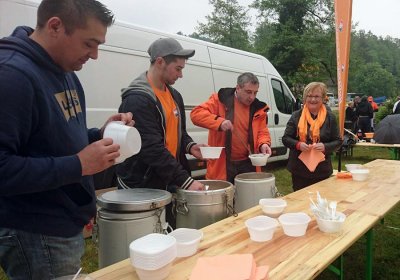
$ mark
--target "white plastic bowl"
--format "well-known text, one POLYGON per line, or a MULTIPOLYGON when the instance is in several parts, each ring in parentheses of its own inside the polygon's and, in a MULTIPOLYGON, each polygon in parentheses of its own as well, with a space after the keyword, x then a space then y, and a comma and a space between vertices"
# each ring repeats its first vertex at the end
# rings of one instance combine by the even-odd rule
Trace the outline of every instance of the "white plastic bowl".
POLYGON ((220 157, 221 152, 224 147, 200 147, 200 150, 203 158, 206 159, 216 159, 220 157))
POLYGON ((170 233, 169 235, 174 236, 177 241, 177 256, 180 257, 187 257, 195 254, 197 251, 199 243, 203 236, 203 234, 201 230, 194 229, 188 228, 178 228, 170 233))
POLYGON ((349 171, 355 170, 357 169, 361 169, 364 167, 360 164, 345 164, 346 170, 349 171))
POLYGON ((167 278, 170 273, 171 269, 172 262, 171 262, 166 265, 162 267, 155 270, 149 270, 138 268, 136 268, 136 271, 138 275, 140 280, 162 280, 167 278))
POLYGON ((367 169, 357 169, 350 171, 352 175, 353 180, 356 181, 365 181, 367 179, 369 172, 369 170, 367 169))
POLYGON ((256 216, 245 221, 245 224, 248 229, 249 235, 250 235, 250 239, 256 242, 264 242, 272 239, 274 233, 278 225, 278 221, 275 219, 265 216, 256 216))
POLYGON ((260 153, 262 154, 253 154, 249 155, 249 157, 251 161, 253 166, 265 166, 267 162, 270 155, 268 154, 264 154, 260 153))
POLYGON ((340 217, 337 219, 339 220, 330 220, 322 219, 318 217, 316 217, 317 222, 319 229, 323 232, 328 233, 332 233, 339 232, 341 229, 343 225, 346 218, 346 216, 344 213, 340 212, 336 212, 336 216, 340 217))
POLYGON ((130 243, 129 247, 131 264, 136 268, 147 270, 155 270, 160 268, 166 265, 171 262, 176 258, 177 254, 177 250, 176 241, 175 237, 167 235, 156 233, 152 233, 137 239, 130 243))
POLYGON ((287 205, 287 203, 284 199, 276 198, 264 198, 259 200, 259 204, 265 214, 271 217, 277 217, 283 212, 287 205))
POLYGON ((300 212, 296 212, 298 213, 290 213, 282 214, 278 219, 282 226, 285 234, 289 236, 296 237, 297 237, 305 235, 308 225, 311 219, 306 213, 300 212))

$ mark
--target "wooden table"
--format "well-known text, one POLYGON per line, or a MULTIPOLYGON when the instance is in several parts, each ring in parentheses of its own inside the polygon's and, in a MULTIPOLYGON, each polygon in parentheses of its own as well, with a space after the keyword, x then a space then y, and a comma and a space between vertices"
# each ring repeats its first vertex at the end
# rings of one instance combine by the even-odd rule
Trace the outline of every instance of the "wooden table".
MULTIPOLYGON (((240 213, 237 217, 230 217, 202 229, 205 237, 200 244, 199 251, 193 256, 186 258, 177 258, 173 265, 171 273, 168 279, 189 279, 192 270, 200 256, 208 256, 239 253, 252 253, 256 259, 257 265, 268 265, 270 269, 269 275, 270 279, 313 279, 325 269, 361 237, 366 233, 370 233, 369 239, 372 239, 372 229, 377 222, 399 202, 400 196, 400 161, 386 160, 376 160, 364 165, 370 170, 369 179, 363 182, 357 182, 350 179, 337 179, 335 176, 284 197, 289 204, 284 212, 293 212, 302 211, 308 213, 312 218, 305 236, 296 238, 284 235, 282 228, 278 227, 271 241, 260 243, 252 242, 244 225, 246 219, 262 214, 261 208, 257 206, 240 213), (340 233, 330 234, 320 232, 309 208, 309 191, 314 192, 319 191, 322 197, 338 201, 338 211, 344 212, 347 216, 343 229, 340 233)), ((88 275, 95 279, 103 280, 120 279, 139 279, 130 263, 129 259, 127 259, 88 275)), ((367 242, 370 248, 368 254, 372 253, 372 242, 367 242)), ((372 265, 367 272, 372 278, 372 265)))
POLYGON ((383 144, 367 142, 358 142, 353 146, 356 147, 376 147, 389 148, 390 152, 391 150, 391 155, 392 159, 396 160, 400 160, 400 144, 383 144))

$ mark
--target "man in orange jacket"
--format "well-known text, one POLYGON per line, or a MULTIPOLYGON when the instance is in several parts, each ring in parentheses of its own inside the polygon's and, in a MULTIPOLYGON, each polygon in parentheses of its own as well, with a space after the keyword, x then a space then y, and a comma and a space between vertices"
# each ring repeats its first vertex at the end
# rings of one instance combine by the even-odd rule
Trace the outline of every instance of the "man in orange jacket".
POLYGON ((247 172, 261 171, 260 167, 253 167, 248 157, 249 152, 256 153, 271 154, 271 140, 269 131, 267 125, 267 114, 268 106, 256 98, 259 87, 259 82, 256 76, 251 73, 247 72, 240 75, 237 80, 237 84, 235 88, 221 88, 217 93, 213 93, 207 101, 194 108, 191 113, 191 120, 195 125, 209 129, 208 144, 211 146, 225 146, 219 159, 212 160, 208 160, 206 179, 210 179, 227 180, 234 184, 234 179, 236 175, 247 172))

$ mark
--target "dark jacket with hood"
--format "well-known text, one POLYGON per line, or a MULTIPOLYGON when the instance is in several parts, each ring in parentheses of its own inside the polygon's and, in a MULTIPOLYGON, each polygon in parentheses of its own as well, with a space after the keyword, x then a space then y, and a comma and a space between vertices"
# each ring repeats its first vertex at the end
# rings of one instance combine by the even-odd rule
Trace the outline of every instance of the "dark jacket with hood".
POLYGON ((178 145, 176 158, 169 152, 165 146, 166 141, 165 122, 165 117, 162 105, 156 97, 148 81, 145 73, 143 73, 130 84, 128 88, 123 89, 122 98, 122 104, 120 105, 119 112, 132 112, 135 120, 135 126, 141 135, 142 143, 141 151, 136 155, 126 160, 117 166, 117 174, 121 185, 121 179, 124 186, 121 187, 140 188, 153 188, 173 191, 175 187, 186 189, 190 186, 193 180, 190 176, 190 171, 186 157, 194 143, 192 139, 188 134, 186 130, 186 120, 183 99, 179 92, 172 87, 168 86, 178 110, 179 123, 178 134, 178 145))
MULTIPOLYGON (((302 151, 296 149, 296 145, 299 141, 298 130, 298 125, 302 110, 302 109, 293 113, 287 124, 282 141, 285 146, 290 149, 287 168, 292 174, 292 176, 299 176, 305 178, 325 178, 333 173, 331 158, 331 155, 342 143, 335 115, 330 111, 328 109, 325 121, 320 129, 320 142, 325 145, 325 160, 319 163, 314 172, 309 171, 305 164, 298 158, 301 152, 302 151)), ((312 143, 307 134, 307 144, 312 144, 312 143)))
POLYGON ((87 131, 84 92, 76 75, 72 72, 66 73, 57 65, 43 48, 28 37, 34 30, 28 27, 18 27, 11 36, 0 40, 0 98, 1 102, 0 119, 0 226, 49 235, 68 237, 81 233, 83 227, 96 213, 94 188, 91 176, 82 177, 82 171, 80 161, 77 155, 89 142, 100 138, 99 130, 87 131))

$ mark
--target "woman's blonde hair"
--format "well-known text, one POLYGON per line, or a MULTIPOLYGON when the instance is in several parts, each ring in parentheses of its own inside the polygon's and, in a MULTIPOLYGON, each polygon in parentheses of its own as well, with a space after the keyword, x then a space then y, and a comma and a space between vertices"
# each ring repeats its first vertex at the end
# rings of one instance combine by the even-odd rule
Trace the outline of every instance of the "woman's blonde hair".
POLYGON ((322 101, 324 101, 327 95, 327 87, 324 83, 320 82, 311 82, 304 88, 303 97, 303 101, 305 101, 308 95, 313 91, 318 88, 321 89, 322 95, 322 101))

